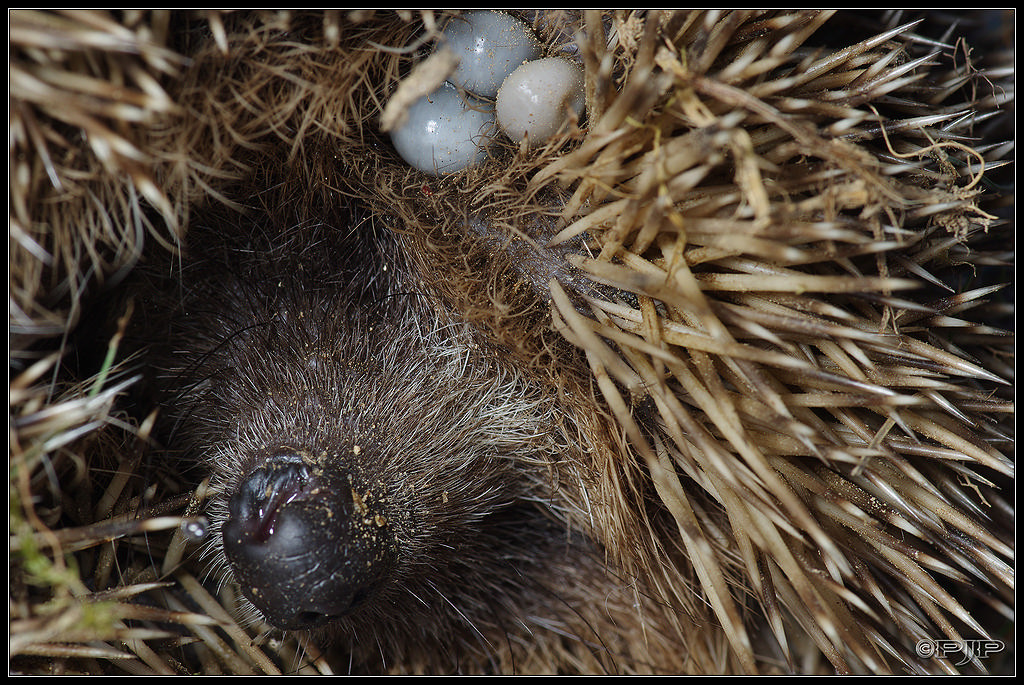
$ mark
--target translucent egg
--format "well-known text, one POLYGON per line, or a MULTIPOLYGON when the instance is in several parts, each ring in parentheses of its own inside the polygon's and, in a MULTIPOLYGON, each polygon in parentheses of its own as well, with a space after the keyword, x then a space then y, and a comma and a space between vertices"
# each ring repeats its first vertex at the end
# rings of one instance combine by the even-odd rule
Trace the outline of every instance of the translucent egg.
POLYGON ((181 530, 185 538, 191 542, 197 542, 203 540, 206 536, 209 530, 209 521, 204 517, 197 517, 197 518, 185 520, 181 525, 181 530))
POLYGON ((541 57, 542 45, 526 23, 506 13, 492 10, 478 10, 466 12, 449 20, 442 32, 447 45, 460 61, 449 81, 482 97, 493 98, 508 75, 522 63, 541 57))
POLYGON ((405 124, 391 133, 392 143, 404 160, 413 167, 435 175, 455 172, 485 159, 496 130, 493 108, 483 104, 470 106, 451 84, 445 83, 437 91, 416 101, 410 106, 405 124))
POLYGON ((572 61, 558 56, 531 61, 517 68, 504 82, 497 96, 496 108, 499 125, 514 140, 519 141, 527 137, 531 146, 541 144, 553 135, 566 123, 570 110, 578 117, 582 116, 585 104, 584 81, 582 69, 572 61))

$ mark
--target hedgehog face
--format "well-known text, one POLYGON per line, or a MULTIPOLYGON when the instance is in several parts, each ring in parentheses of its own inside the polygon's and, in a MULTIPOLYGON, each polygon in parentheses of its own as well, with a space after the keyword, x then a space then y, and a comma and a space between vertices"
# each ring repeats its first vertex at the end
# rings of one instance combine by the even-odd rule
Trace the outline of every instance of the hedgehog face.
POLYGON ((577 558, 566 552, 566 534, 545 505, 554 498, 556 464, 580 463, 560 429, 571 426, 548 390, 488 350, 465 324, 444 319, 425 290, 409 283, 393 240, 371 236, 345 241, 332 229, 292 229, 254 250, 248 239, 205 252, 191 263, 189 287, 179 296, 163 382, 174 395, 174 440, 208 465, 220 496, 212 507, 214 535, 208 550, 214 566, 234 579, 249 602, 270 624, 288 631, 332 626, 347 634, 439 626, 480 625, 479 605, 497 616, 520 613, 523 581, 577 558), (302 240, 305 251, 282 248, 281 244, 302 240), (487 594, 509 604, 497 608, 487 594), (288 254, 305 254, 301 266, 288 254))

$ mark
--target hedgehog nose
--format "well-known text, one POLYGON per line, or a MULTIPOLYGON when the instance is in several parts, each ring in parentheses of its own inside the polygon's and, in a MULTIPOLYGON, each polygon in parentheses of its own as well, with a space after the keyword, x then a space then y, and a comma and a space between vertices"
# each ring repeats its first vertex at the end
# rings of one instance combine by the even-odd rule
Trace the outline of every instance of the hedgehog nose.
POLYGON ((295 451, 279 450, 245 478, 229 501, 229 516, 222 530, 225 552, 243 593, 273 626, 288 630, 310 629, 351 613, 379 588, 389 570, 393 555, 385 519, 369 510, 366 500, 353 487, 348 474, 307 466, 295 451))

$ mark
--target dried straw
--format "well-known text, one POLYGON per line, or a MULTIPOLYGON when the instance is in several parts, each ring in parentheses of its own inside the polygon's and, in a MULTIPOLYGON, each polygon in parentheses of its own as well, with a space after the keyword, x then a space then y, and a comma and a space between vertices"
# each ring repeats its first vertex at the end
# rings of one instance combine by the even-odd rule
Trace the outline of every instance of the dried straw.
MULTIPOLYGON (((228 587, 211 592, 194 573, 182 524, 195 522, 206 494, 154 457, 147 421, 122 408, 134 378, 117 330, 108 333, 110 356, 98 369, 68 361, 68 345, 104 292, 125 279, 149 248, 175 251, 194 213, 208 206, 296 213, 352 196, 410 237, 441 298, 577 398, 581 424, 606 437, 606 450, 593 455, 582 522, 625 576, 644 579, 643 647, 680 671, 953 672, 991 668, 991 662, 920 658, 917 640, 999 638, 1013 614, 1012 308, 996 280, 1011 265, 1012 139, 1000 129, 1013 102, 1012 53, 960 40, 961 28, 938 14, 912 20, 881 11, 852 45, 840 41, 857 19, 819 11, 585 11, 534 20, 549 49, 574 46, 586 67, 587 121, 538 150, 502 146, 492 164, 448 178, 426 178, 400 165, 380 136, 407 97, 443 77, 446 65, 418 59, 436 37, 439 17, 431 13, 135 12, 11 11, 10 230, 11 655, 16 672, 240 673, 330 672, 314 644, 275 638, 258 622, 237 624, 228 587), (550 282, 549 298, 525 296, 500 270, 479 270, 486 250, 465 244, 464 224, 478 214, 542 249, 586 243, 567 258, 578 283, 550 282)), ((609 665, 572 649, 544 649, 523 669, 593 669, 609 665)))

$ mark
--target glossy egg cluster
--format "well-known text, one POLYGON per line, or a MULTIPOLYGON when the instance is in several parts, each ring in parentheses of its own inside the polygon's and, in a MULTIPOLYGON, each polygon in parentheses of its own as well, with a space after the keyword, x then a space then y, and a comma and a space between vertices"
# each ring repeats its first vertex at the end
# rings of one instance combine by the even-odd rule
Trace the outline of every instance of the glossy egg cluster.
POLYGON ((528 25, 508 13, 492 10, 467 11, 448 21, 442 32, 442 42, 458 59, 458 65, 442 88, 416 101, 409 109, 406 124, 391 132, 392 142, 403 159, 413 167, 435 175, 455 172, 485 159, 499 127, 516 142, 526 138, 530 146, 542 143, 561 128, 569 116, 581 117, 584 107, 582 70, 572 61, 559 57, 542 58, 543 47, 528 25))

